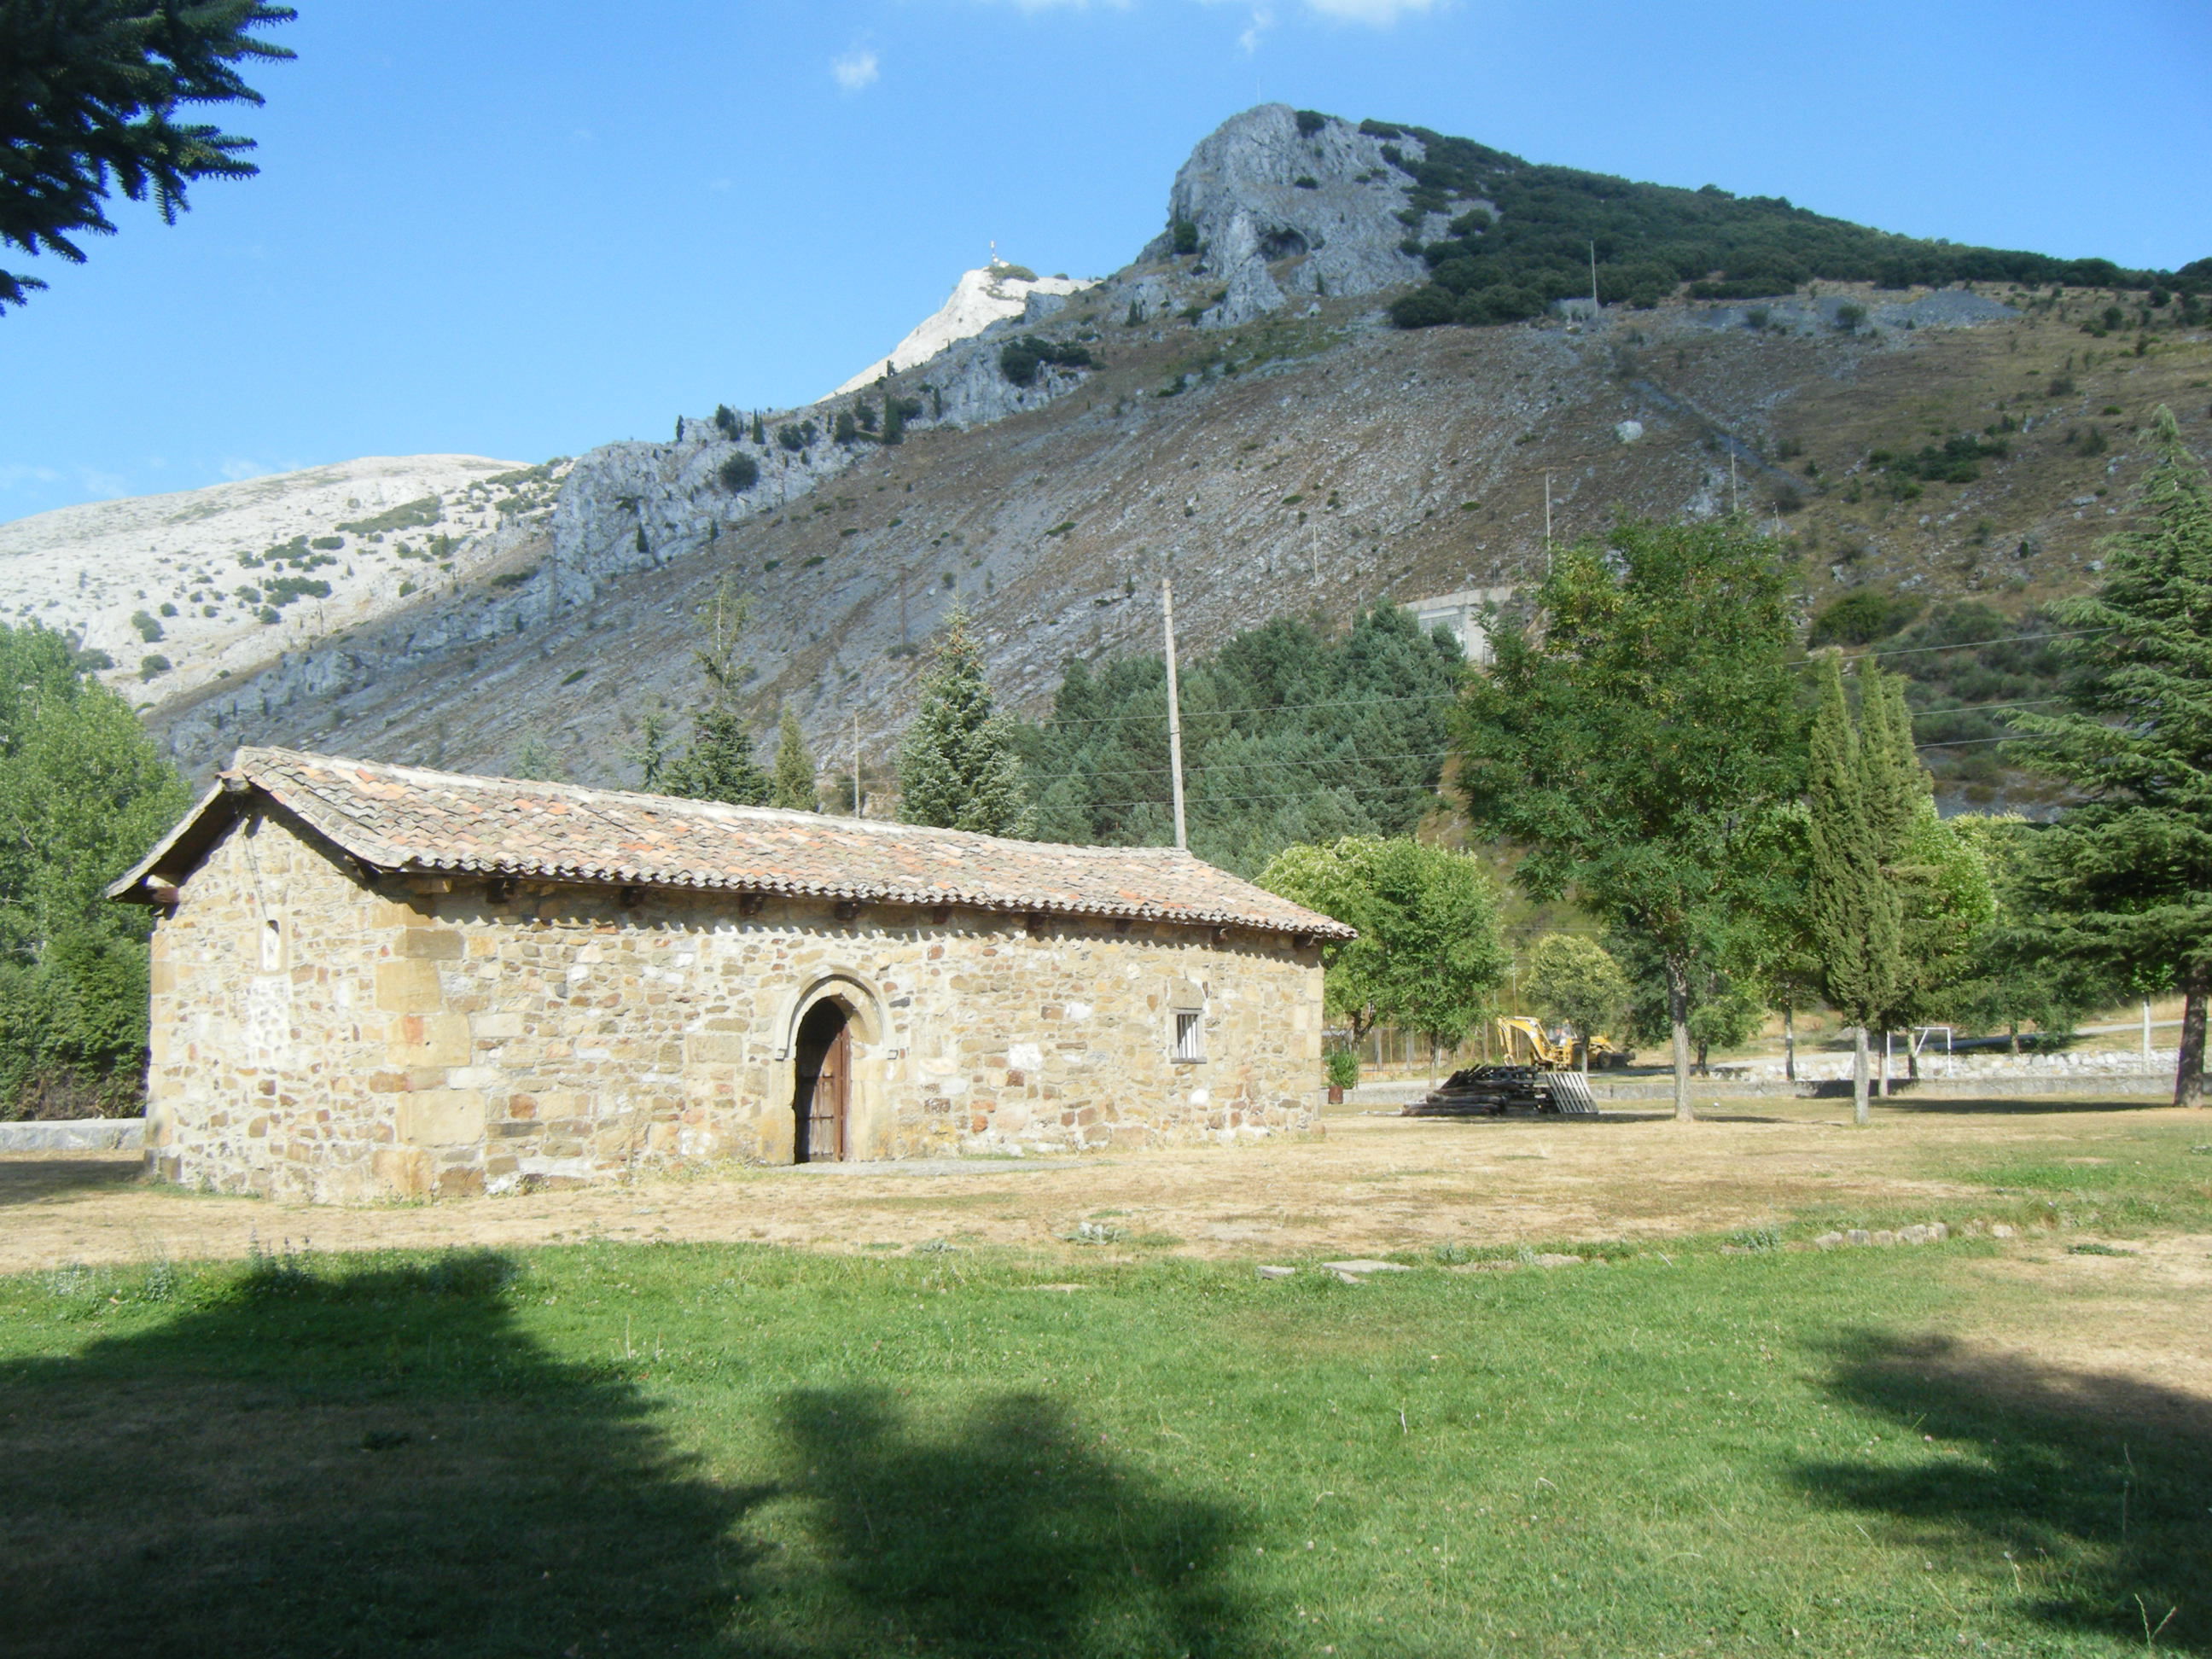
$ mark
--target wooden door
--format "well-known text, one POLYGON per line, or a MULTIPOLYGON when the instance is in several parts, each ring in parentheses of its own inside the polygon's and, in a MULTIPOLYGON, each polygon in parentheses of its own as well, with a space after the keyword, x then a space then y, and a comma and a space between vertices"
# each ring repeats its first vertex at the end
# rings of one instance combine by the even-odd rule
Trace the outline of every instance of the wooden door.
POLYGON ((835 1033, 825 1048, 810 1106, 807 1143, 809 1161, 838 1161, 846 1158, 845 1131, 851 1071, 850 1024, 841 1017, 835 1033))
POLYGON ((794 1127, 794 1162, 839 1161, 846 1156, 845 1126, 849 1103, 852 1056, 849 1025, 844 1007, 827 1000, 810 1009, 799 1028, 795 1060, 794 1127))

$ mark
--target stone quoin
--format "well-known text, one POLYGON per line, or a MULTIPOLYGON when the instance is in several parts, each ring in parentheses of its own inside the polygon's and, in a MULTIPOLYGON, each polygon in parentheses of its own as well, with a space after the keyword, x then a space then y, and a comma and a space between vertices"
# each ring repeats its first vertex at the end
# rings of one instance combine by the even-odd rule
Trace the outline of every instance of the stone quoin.
POLYGON ((155 907, 146 1156, 155 1175, 193 1186, 336 1202, 582 1183, 691 1160, 794 1161, 1064 1150, 1212 1139, 1307 1127, 1321 1097, 1322 945, 1352 931, 1175 850, 1037 844, 946 830, 549 783, 464 775, 262 748, 241 750, 218 784, 111 896, 155 907))

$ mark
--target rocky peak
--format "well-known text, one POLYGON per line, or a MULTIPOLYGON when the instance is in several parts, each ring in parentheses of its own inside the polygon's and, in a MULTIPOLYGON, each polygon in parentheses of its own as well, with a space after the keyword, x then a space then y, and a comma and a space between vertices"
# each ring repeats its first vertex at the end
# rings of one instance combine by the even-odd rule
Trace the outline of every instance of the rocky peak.
POLYGON ((1285 105, 1268 103, 1239 113, 1200 143, 1177 174, 1170 196, 1170 229, 1145 250, 1143 258, 1158 261, 1176 258, 1178 224, 1194 228, 1199 270, 1227 292, 1200 319, 1210 326, 1231 326, 1284 307, 1293 295, 1357 295, 1419 281, 1426 269, 1398 246, 1412 232, 1398 215, 1407 208, 1409 177, 1382 154, 1389 143, 1407 161, 1423 157, 1423 143, 1409 133, 1386 139, 1338 118, 1302 114, 1285 105))
POLYGON ((927 362, 955 343, 980 334, 994 323, 1015 318, 1035 318, 1058 309, 1068 296, 1094 286, 1093 283, 1061 276, 1039 277, 1027 268, 994 258, 985 267, 963 272, 945 303, 902 340, 891 353, 839 386, 831 397, 854 392, 884 377, 927 362))

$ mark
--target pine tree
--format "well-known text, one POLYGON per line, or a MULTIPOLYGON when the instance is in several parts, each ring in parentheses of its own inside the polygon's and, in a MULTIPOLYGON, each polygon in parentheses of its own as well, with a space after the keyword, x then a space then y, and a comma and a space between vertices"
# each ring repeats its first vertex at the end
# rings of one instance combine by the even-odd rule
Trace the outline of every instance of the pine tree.
POLYGON ((794 715, 787 707, 781 711, 778 746, 774 766, 772 804, 781 808, 801 811, 819 811, 816 766, 794 715))
POLYGON ((1853 1028, 1854 1120, 1868 1122, 1868 1033, 1895 1000, 1900 968, 1902 909, 1899 890, 1884 876, 1884 834, 1895 817, 1891 758, 1884 693, 1870 689, 1867 697, 1876 726, 1870 734, 1855 729, 1846 699, 1838 655, 1831 653, 1822 659, 1820 700, 1810 737, 1808 786, 1811 853, 1808 900, 1812 940, 1818 956, 1824 996, 1853 1028))
POLYGON ((2212 480, 2185 444, 2171 410, 2160 407, 2154 430, 2160 457, 2142 484, 2139 527, 2112 540, 2107 579, 2098 592, 2055 607, 2055 616, 2079 636, 2059 643, 2070 662, 2067 714, 2019 719, 2029 738, 2015 747, 2021 757, 2068 779, 2085 799, 2042 836, 2029 884, 2049 913, 2040 930, 2049 951, 2183 990, 2185 1012, 2175 1085, 2174 1103, 2202 1106, 2208 994, 2212 995, 2212 480))
POLYGON ((753 759, 751 733, 748 723, 726 701, 712 702, 696 715, 690 746, 683 756, 665 763, 659 782, 659 793, 684 798, 752 805, 769 805, 773 791, 769 777, 753 759))
POLYGON ((969 632, 969 619, 963 607, 950 612, 923 690, 922 704, 902 743, 900 754, 901 817, 908 823, 1018 837, 1030 834, 1034 814, 1024 789, 1013 723, 995 711, 980 647, 969 632))
POLYGON ((750 430, 750 441, 756 447, 766 447, 767 436, 763 419, 759 412, 756 411, 753 416, 750 430))
POLYGON ((906 417, 905 400, 895 394, 887 394, 884 404, 881 441, 886 447, 902 444, 906 417))

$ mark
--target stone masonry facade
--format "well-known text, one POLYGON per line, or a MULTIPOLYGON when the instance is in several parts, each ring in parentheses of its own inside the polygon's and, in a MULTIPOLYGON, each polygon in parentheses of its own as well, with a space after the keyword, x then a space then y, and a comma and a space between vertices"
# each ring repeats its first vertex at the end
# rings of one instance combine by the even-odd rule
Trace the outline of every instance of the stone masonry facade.
POLYGON ((697 1159, 789 1162, 793 1155, 794 1036, 807 1009, 827 998, 844 1006, 854 1036, 848 1155, 867 1160, 965 1152, 1028 1152, 1221 1139, 1309 1127, 1319 1103, 1322 1018, 1319 947, 1309 936, 1164 921, 835 901, 740 891, 366 872, 283 813, 256 806, 221 833, 167 903, 155 933, 148 1161, 166 1179, 216 1189, 342 1202, 576 1183, 697 1159), (1198 1058, 1176 1058, 1176 1011, 1199 1012, 1198 1058))

